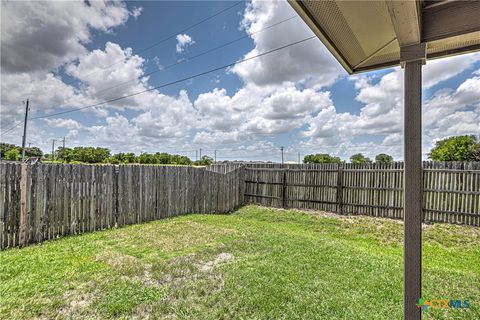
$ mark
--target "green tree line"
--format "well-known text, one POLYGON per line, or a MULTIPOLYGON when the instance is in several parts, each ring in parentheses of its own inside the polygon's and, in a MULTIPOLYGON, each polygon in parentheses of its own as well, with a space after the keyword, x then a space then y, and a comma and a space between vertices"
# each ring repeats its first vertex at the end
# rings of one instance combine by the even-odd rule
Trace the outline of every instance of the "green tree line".
MULTIPOLYGON (((210 165, 213 161, 212 157, 204 156, 199 161, 193 161, 189 158, 185 156, 166 153, 142 153, 136 156, 133 152, 112 154, 108 148, 90 147, 58 148, 53 155, 49 154, 44 154, 40 148, 36 147, 27 147, 25 150, 26 157, 42 157, 46 159, 69 163, 92 163, 128 164, 132 163, 145 164, 201 165, 210 165)), ((435 145, 428 154, 429 158, 434 161, 480 161, 480 141, 473 135, 464 135, 451 137, 437 141, 435 145)), ((4 143, 0 143, 0 155, 2 159, 16 161, 20 160, 21 154, 21 147, 13 144, 4 143)), ((303 163, 343 163, 344 161, 338 157, 323 153, 318 154, 311 154, 304 157, 303 163)), ((369 163, 374 162, 360 152, 350 157, 350 163, 369 163)), ((393 162, 393 156, 383 153, 375 155, 374 163, 389 163, 393 162)))
MULTIPOLYGON (((21 152, 22 148, 19 146, 12 144, 4 143, 0 143, 0 157, 7 160, 16 161, 20 160, 21 156, 21 152)), ((43 156, 43 152, 37 147, 26 147, 25 150, 25 155, 27 158, 30 157, 41 157, 43 156)))
POLYGON ((88 163, 92 164, 97 163, 124 164, 145 164, 196 165, 208 165, 212 163, 213 159, 207 156, 203 156, 199 161, 193 161, 186 156, 159 152, 155 153, 142 153, 136 156, 133 152, 112 154, 108 148, 92 147, 85 147, 65 148, 61 147, 56 150, 55 157, 56 160, 68 163, 88 163))
MULTIPOLYGON (((456 136, 447 138, 437 141, 434 147, 430 151, 428 155, 429 159, 435 161, 480 161, 480 141, 473 135, 465 135, 461 136, 456 136)), ((326 154, 311 154, 305 156, 303 162, 306 163, 342 163, 346 162, 337 157, 326 154)), ((374 161, 360 153, 350 156, 350 163, 371 163, 374 161)), ((393 162, 393 156, 383 153, 381 153, 376 156, 374 162, 377 163, 389 163, 393 162)))
MULTIPOLYGON (((332 156, 328 154, 311 154, 304 157, 304 163, 310 164, 313 163, 346 163, 338 157, 332 156)), ((372 163, 372 160, 361 153, 357 153, 350 157, 350 163, 372 163)), ((380 153, 375 158, 375 163, 389 163, 393 162, 393 157, 384 153, 380 153)))

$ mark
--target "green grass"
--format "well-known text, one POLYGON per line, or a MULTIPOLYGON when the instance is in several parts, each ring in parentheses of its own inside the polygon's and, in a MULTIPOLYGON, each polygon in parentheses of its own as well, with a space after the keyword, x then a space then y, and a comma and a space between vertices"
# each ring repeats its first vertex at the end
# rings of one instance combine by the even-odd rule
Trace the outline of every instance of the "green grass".
MULTIPOLYGON (((340 217, 310 213, 247 206, 230 215, 189 215, 62 239, 20 249, 12 249, 0 252, 0 318, 5 319, 65 319, 144 318, 219 319, 402 319, 402 236, 402 224, 397 221, 365 217, 340 217)), ((480 230, 470 227, 436 224, 424 227, 423 294, 424 299, 469 299, 470 309, 435 309, 424 316, 428 319, 480 319, 480 230)))

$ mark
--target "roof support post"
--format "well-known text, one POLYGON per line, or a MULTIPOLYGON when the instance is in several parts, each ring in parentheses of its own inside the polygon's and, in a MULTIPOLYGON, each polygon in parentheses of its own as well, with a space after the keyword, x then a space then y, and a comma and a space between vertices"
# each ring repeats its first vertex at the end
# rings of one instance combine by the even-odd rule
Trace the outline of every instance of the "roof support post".
POLYGON ((422 266, 421 268, 422 250, 423 184, 422 163, 422 110, 421 106, 422 86, 422 59, 413 60, 409 59, 404 64, 405 79, 404 88, 404 206, 404 320, 421 320, 421 309, 417 306, 418 300, 421 296, 422 266))

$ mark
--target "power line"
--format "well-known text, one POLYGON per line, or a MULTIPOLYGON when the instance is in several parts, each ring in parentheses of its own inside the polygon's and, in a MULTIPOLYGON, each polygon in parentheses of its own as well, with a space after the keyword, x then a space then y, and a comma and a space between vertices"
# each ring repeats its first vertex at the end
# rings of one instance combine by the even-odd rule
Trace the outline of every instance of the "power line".
MULTIPOLYGON (((255 56, 240 60, 230 64, 205 72, 169 83, 125 96, 115 98, 91 105, 48 115, 30 118, 32 120, 46 118, 81 110, 124 99, 164 87, 195 78, 196 77, 217 71, 234 65, 240 63, 283 49, 314 38, 316 37, 314 36, 290 44, 271 50, 255 56)), ((191 57, 189 61, 211 52, 219 49, 249 36, 243 36, 234 40, 191 57)), ((254 34, 268 29, 288 21, 299 16, 293 16, 251 33, 254 34)), ((2 132, 0 135, 3 135, 11 131, 24 122, 19 120, 16 124, 2 132)), ((136 78, 102 90, 98 92, 106 91, 122 85, 134 80, 139 79, 136 78)), ((163 68, 162 70, 157 70, 143 75, 143 77, 164 70, 163 68)), ((183 61, 167 66, 169 68, 187 61, 183 61)))
POLYGON ((10 127, 0 134, 3 135, 11 131, 17 127, 25 121, 17 121, 16 124, 15 124, 11 127, 10 127))
POLYGON ((314 35, 292 43, 282 46, 276 48, 256 55, 251 57, 246 58, 218 67, 183 78, 173 81, 157 86, 137 92, 119 97, 110 99, 105 101, 86 106, 73 109, 31 118, 31 120, 42 119, 64 114, 70 113, 86 109, 121 100, 135 96, 155 90, 166 87, 208 74, 224 69, 231 67, 239 63, 241 63, 261 57, 275 52, 316 38, 316 36, 314 35))
MULTIPOLYGON (((200 25, 226 12, 244 2, 245 1, 238 1, 232 5, 221 10, 212 15, 209 16, 193 24, 166 37, 136 52, 135 54, 140 54, 151 49, 152 48, 157 46, 175 37, 179 34, 183 33, 200 25)), ((109 68, 124 60, 123 59, 115 62, 101 69, 104 70, 109 68)), ((75 79, 65 84, 69 85, 77 81, 77 79, 75 79)), ((98 71, 96 70, 86 75, 87 76, 93 74, 98 71)))
POLYGON ((186 58, 188 59, 178 61, 172 64, 165 66, 161 69, 154 70, 150 72, 143 74, 139 77, 136 77, 118 84, 103 89, 96 92, 97 94, 113 89, 144 77, 150 76, 150 75, 167 70, 175 66, 192 61, 193 60, 207 54, 228 46, 241 40, 249 38, 253 35, 264 31, 272 28, 286 22, 299 17, 298 15, 295 15, 277 22, 273 24, 255 31, 248 34, 222 44, 216 47, 212 48, 193 56, 186 58))

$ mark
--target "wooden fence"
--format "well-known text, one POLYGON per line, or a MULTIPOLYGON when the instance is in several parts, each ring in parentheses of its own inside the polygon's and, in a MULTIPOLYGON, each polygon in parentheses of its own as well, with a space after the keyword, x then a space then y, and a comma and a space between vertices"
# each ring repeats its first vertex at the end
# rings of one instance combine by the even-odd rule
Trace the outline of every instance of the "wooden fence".
MULTIPOLYGON (((204 169, 189 167, 127 165, 123 166, 101 165, 23 165, 16 163, 1 163, 0 168, 0 248, 12 247, 72 234, 76 234, 149 221, 186 213, 226 213, 244 203, 252 203, 276 207, 313 209, 336 212, 342 214, 358 214, 403 219, 403 163, 355 165, 351 164, 284 165, 276 164, 247 164, 215 165, 204 169)), ((441 163, 425 162, 423 175, 424 191, 424 220, 480 226, 480 163, 441 163)))
POLYGON ((193 167, 127 165, 123 166, 101 165, 23 165, 15 163, 1 163, 0 172, 0 248, 12 247, 45 240, 71 234, 77 234, 154 220, 186 213, 226 213, 244 203, 244 170, 240 168, 225 174, 221 174, 193 167))
MULTIPOLYGON (((245 183, 245 202, 268 206, 288 208, 300 208, 330 211, 342 214, 356 214, 403 219, 403 163, 387 164, 324 164, 308 165, 246 164, 245 183)), ((456 162, 448 163, 424 162, 423 178, 424 190, 424 222, 445 222, 480 226, 480 162, 462 163, 456 162)), ((219 164, 213 171, 222 171, 219 164)), ((230 165, 229 169, 234 169, 236 165, 230 165)))

